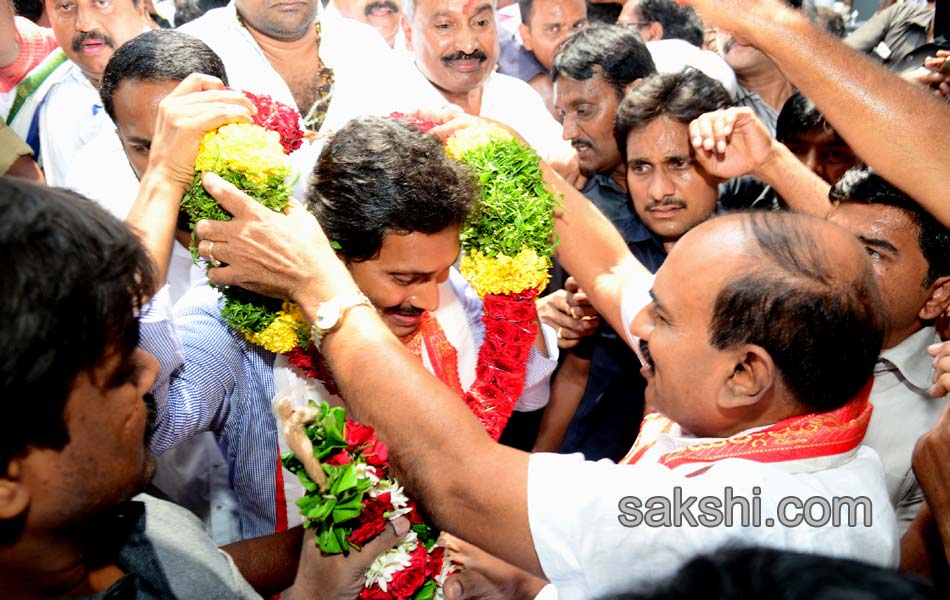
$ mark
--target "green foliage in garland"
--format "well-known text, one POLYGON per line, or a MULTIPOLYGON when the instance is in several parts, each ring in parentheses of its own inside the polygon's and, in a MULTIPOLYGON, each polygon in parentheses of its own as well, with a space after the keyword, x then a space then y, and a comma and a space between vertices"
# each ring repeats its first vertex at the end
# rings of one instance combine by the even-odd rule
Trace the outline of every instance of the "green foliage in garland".
POLYGON ((515 140, 495 140, 491 143, 475 147, 465 153, 464 160, 475 172, 481 185, 481 199, 462 232, 462 245, 465 250, 476 249, 483 254, 493 257, 500 253, 513 257, 525 248, 532 248, 541 256, 552 256, 554 245, 552 237, 554 207, 558 204, 552 192, 546 188, 536 153, 530 148, 515 140))

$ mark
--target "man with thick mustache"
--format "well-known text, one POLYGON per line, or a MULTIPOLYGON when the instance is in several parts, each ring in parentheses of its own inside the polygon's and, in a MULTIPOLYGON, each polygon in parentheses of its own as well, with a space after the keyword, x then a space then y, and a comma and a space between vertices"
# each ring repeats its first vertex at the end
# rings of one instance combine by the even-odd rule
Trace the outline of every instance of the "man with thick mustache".
POLYGON ((334 8, 344 17, 352 19, 368 24, 378 31, 389 46, 393 47, 399 33, 401 18, 401 0, 337 0, 328 5, 328 12, 334 8))
POLYGON ((153 27, 146 12, 144 0, 47 0, 47 11, 56 40, 68 58, 50 76, 55 83, 50 87, 30 129, 38 128, 39 160, 49 185, 60 186, 65 184, 67 172, 80 150, 95 137, 113 125, 103 110, 98 91, 101 76, 114 50, 132 38, 153 27))
POLYGON ((426 108, 459 110, 469 114, 498 121, 513 128, 544 157, 562 165, 570 165, 563 173, 572 181, 577 177, 576 155, 568 143, 561 139, 560 127, 548 111, 539 95, 527 84, 515 78, 495 72, 499 51, 499 44, 495 22, 495 0, 410 0, 404 3, 403 25, 407 43, 414 55, 414 65, 409 74, 413 91, 426 108))

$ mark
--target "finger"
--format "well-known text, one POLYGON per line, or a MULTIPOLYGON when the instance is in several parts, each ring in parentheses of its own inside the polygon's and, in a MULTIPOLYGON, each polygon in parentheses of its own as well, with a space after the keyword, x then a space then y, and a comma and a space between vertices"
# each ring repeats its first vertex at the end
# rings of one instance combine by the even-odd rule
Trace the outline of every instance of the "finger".
POLYGON ((407 115, 410 117, 423 121, 431 121, 438 124, 442 124, 454 118, 458 113, 444 109, 419 109, 407 115))
POLYGON ((169 93, 167 97, 181 96, 195 92, 207 90, 217 90, 224 89, 224 83, 219 79, 213 76, 200 73, 192 73, 183 80, 169 93))
POLYGON ((359 572, 365 572, 379 555, 396 547, 404 538, 410 527, 410 522, 406 517, 401 517, 389 523, 379 535, 365 545, 359 553, 359 559, 354 560, 359 566, 359 572))
POLYGON ((575 306, 592 306, 589 296, 581 290, 572 295, 571 304, 575 306))
POLYGON ((699 150, 702 146, 702 137, 699 125, 699 119, 697 118, 690 122, 688 126, 688 129, 690 141, 694 149, 699 150))
MULTIPOLYGON (((941 352, 945 345, 943 342, 935 343, 927 347, 927 353, 931 356, 937 357, 941 352)), ((933 363, 936 364, 936 359, 933 363)))
POLYGON ((565 281, 564 288, 567 292, 574 293, 578 292, 580 290, 579 285, 575 278, 571 276, 565 281))
POLYGON ((486 577, 477 571, 471 570, 466 570, 461 572, 454 574, 447 579, 443 589, 444 594, 447 600, 465 600, 484 597, 495 597, 499 590, 493 585, 489 581, 486 577))
POLYGON ((213 172, 203 172, 202 177, 202 184, 205 189, 225 210, 236 218, 252 217, 267 214, 268 209, 237 188, 232 184, 213 172))
POLYGON ((726 150, 732 130, 732 123, 728 121, 727 116, 723 111, 719 111, 713 120, 713 130, 715 141, 715 149, 718 154, 724 154, 726 150))
POLYGON ((713 151, 715 144, 715 135, 713 130, 712 119, 709 115, 703 115, 698 119, 699 123, 700 136, 702 137, 702 148, 707 151, 713 151))

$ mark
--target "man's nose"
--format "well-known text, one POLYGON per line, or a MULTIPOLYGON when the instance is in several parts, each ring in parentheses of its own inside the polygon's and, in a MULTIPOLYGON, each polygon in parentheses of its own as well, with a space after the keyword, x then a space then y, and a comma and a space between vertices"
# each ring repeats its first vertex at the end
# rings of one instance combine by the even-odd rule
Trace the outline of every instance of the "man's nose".
POLYGON ((653 175, 650 180, 649 191, 652 200, 659 201, 675 195, 676 189, 671 178, 662 167, 654 170, 653 175))
POLYGON ((77 32, 89 32, 99 29, 99 24, 97 16, 91 8, 81 2, 77 2, 75 10, 75 28, 77 32))
POLYGON ((438 282, 434 279, 416 287, 413 294, 410 299, 410 302, 414 307, 429 311, 434 311, 438 309, 439 305, 439 293, 438 282))

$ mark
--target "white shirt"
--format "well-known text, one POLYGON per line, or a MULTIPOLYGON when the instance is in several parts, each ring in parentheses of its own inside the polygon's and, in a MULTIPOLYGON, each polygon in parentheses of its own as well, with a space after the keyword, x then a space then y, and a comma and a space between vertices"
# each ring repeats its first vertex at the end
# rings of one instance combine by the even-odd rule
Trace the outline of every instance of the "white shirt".
MULTIPOLYGON (((462 390, 468 390, 475 380, 479 347, 472 330, 472 317, 478 319, 482 311, 482 305, 470 284, 452 266, 448 279, 439 284, 439 308, 433 313, 447 340, 457 352, 457 370, 462 390)), ((542 334, 545 344, 545 356, 532 347, 527 366, 525 388, 513 410, 521 412, 535 411, 545 407, 549 401, 550 377, 557 364, 558 350, 556 333, 549 325, 542 325, 542 334)), ((319 380, 306 377, 297 369, 292 367, 285 356, 279 354, 273 363, 275 402, 287 398, 296 407, 305 407, 310 400, 327 402, 335 406, 341 405, 341 398, 330 393, 319 380)), ((289 527, 299 524, 303 521, 295 501, 303 496, 304 490, 299 480, 285 472, 283 479, 289 527)), ((278 423, 278 442, 282 453, 289 450, 281 427, 278 423)), ((435 373, 425 348, 421 355, 422 364, 431 373, 435 373)))
MULTIPOLYGON (((562 158, 574 152, 570 142, 562 138, 562 128, 547 110, 539 94, 526 83, 510 76, 494 72, 483 85, 482 99, 479 116, 500 122, 515 130, 544 158, 562 158)), ((410 78, 414 96, 423 103, 421 108, 463 111, 460 107, 449 102, 413 63, 410 78)))
POLYGON ((737 97, 737 82, 734 71, 721 56, 713 52, 701 49, 681 39, 663 39, 646 42, 647 48, 650 52, 658 72, 663 73, 677 73, 687 66, 694 67, 710 77, 719 81, 725 88, 734 101, 737 97))
POLYGON ((870 400, 874 408, 864 443, 875 450, 883 463, 888 494, 896 510, 901 533, 905 532, 925 499, 912 470, 912 455, 917 440, 935 425, 946 403, 945 399, 930 397, 929 390, 934 372, 927 350, 928 345, 939 341, 934 327, 925 327, 907 338, 895 347, 883 351, 875 367, 874 380, 870 400))
MULTIPOLYGON (((636 465, 617 465, 607 460, 586 463, 581 455, 533 454, 529 459, 528 486, 528 515, 533 542, 546 578, 556 585, 559 599, 588 599, 637 590, 673 573, 697 554, 712 552, 726 544, 754 545, 862 560, 884 566, 896 566, 898 555, 897 525, 882 479, 880 462, 873 451, 862 446, 852 451, 831 457, 775 463, 759 463, 742 459, 724 459, 703 470, 707 465, 686 464, 672 469, 657 463, 646 455, 636 465), (733 508, 734 526, 691 526, 685 519, 679 527, 622 524, 621 501, 634 497, 645 503, 652 497, 673 498, 678 487, 683 498, 725 498, 727 485, 735 496, 761 502, 760 523, 779 514, 780 499, 792 496, 807 502, 808 498, 868 497, 871 507, 871 526, 865 526, 863 513, 858 512, 857 526, 741 526, 741 508, 733 508)), ((708 441, 669 436, 661 445, 679 446, 708 441)), ((793 507, 783 511, 789 519, 799 515, 793 507)), ((694 505, 691 510, 694 517, 700 514, 694 505)))
MULTIPOLYGON (((322 22, 319 55, 323 62, 334 70, 333 95, 320 133, 325 135, 337 130, 352 118, 369 115, 384 116, 396 111, 410 112, 413 103, 406 99, 402 74, 406 71, 394 58, 391 51, 377 32, 367 25, 350 19, 334 18, 322 22)), ((225 65, 231 87, 269 96, 290 106, 296 107, 296 102, 290 89, 278 72, 273 68, 249 31, 240 24, 233 0, 228 6, 209 11, 199 18, 182 26, 180 31, 196 36, 217 53, 225 65)), ((294 193, 297 198, 305 198, 312 169, 319 155, 324 139, 307 142, 291 156, 295 176, 294 193)), ((305 113, 310 107, 298 107, 305 113)))
POLYGON ((43 168, 47 183, 51 186, 65 186, 67 174, 81 149, 103 131, 115 127, 103 109, 98 91, 82 73, 79 67, 69 61, 59 68, 65 70, 63 78, 51 87, 40 110, 39 121, 40 151, 40 164, 43 168))

